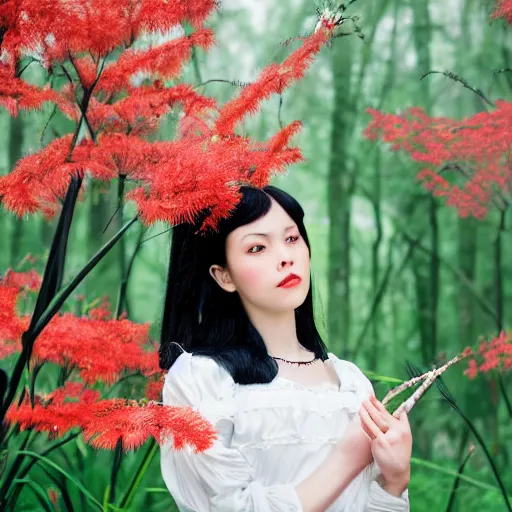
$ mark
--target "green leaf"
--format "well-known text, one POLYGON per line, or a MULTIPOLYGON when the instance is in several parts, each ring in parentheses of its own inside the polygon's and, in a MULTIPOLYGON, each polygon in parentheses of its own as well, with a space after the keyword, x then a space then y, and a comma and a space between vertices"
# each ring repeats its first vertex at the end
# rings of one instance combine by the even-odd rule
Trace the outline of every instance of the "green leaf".
POLYGON ((372 371, 364 371, 363 373, 371 380, 373 380, 386 383, 395 384, 400 384, 404 382, 402 379, 400 379, 393 377, 379 375, 372 371))
MULTIPOLYGON (((424 460, 419 458, 411 457, 411 464, 427 468, 437 472, 442 473, 456 477, 465 482, 479 488, 486 490, 494 491, 501 494, 501 490, 499 487, 477 480, 466 475, 460 473, 455 470, 441 466, 430 461, 424 460)), ((512 501, 512 495, 508 497, 512 501)))
POLYGON ((99 510, 102 510, 102 506, 100 502, 85 488, 83 484, 72 476, 51 460, 34 452, 25 450, 20 450, 18 453, 39 459, 42 462, 55 469, 61 473, 71 482, 93 503, 97 506, 99 510))
POLYGON ((150 444, 139 466, 139 468, 135 474, 131 483, 125 494, 121 500, 119 506, 122 508, 129 508, 133 500, 136 491, 142 479, 159 448, 158 443, 153 439, 151 439, 150 444))
POLYGON ((42 486, 29 478, 22 479, 14 479, 13 483, 19 484, 23 484, 27 485, 31 488, 38 499, 41 503, 44 509, 48 512, 54 512, 55 510, 52 503, 49 498, 48 494, 42 486))

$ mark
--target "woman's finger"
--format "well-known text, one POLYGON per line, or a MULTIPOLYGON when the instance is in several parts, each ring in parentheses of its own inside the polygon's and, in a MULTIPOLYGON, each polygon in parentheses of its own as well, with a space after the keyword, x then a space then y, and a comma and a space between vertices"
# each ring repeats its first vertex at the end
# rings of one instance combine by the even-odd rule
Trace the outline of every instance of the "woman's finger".
POLYGON ((409 425, 408 415, 406 411, 404 410, 399 417, 399 420, 404 423, 404 424, 409 425))
POLYGON ((389 413, 383 404, 378 400, 376 398, 373 394, 371 398, 372 402, 377 409, 382 415, 385 420, 389 422, 392 422, 394 418, 395 419, 396 419, 393 415, 389 413))
POLYGON ((363 404, 371 417, 380 430, 385 433, 389 430, 390 426, 389 422, 383 418, 381 413, 376 407, 370 400, 363 400, 363 404))
POLYGON ((381 430, 375 423, 369 414, 365 407, 360 407, 360 415, 362 420, 365 424, 371 434, 370 437, 374 439, 383 434, 381 430))

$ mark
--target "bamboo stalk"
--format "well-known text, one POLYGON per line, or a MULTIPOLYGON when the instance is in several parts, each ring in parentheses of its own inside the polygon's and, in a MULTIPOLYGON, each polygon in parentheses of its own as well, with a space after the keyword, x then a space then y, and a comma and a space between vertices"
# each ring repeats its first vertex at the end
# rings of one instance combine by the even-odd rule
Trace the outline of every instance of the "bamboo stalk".
POLYGON ((404 410, 407 413, 413 408, 426 391, 440 375, 446 371, 452 365, 465 358, 463 355, 457 355, 441 367, 436 369, 431 370, 400 385, 388 392, 382 401, 384 406, 393 398, 412 386, 421 381, 423 381, 422 385, 406 400, 392 413, 394 417, 399 417, 404 410))

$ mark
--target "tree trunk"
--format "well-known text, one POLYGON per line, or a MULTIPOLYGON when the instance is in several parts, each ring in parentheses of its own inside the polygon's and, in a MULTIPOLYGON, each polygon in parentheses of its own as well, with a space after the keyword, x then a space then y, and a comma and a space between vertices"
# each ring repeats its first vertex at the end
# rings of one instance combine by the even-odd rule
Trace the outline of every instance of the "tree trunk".
MULTIPOLYGON (((437 352, 437 310, 439 290, 439 261, 438 256, 439 236, 438 229, 437 208, 434 196, 429 196, 428 201, 428 211, 426 215, 430 224, 430 239, 431 253, 427 255, 415 250, 412 257, 413 274, 415 278, 415 284, 418 312, 418 324, 420 339, 422 362, 425 367, 430 368, 435 361, 437 352)), ((431 25, 428 1, 412 2, 414 20, 413 31, 413 38, 418 61, 417 68, 419 76, 431 70, 430 48, 431 44, 431 25)), ((428 415, 434 412, 432 406, 427 414, 418 414, 416 420, 416 438, 418 442, 418 446, 425 458, 431 458, 433 441, 432 435, 429 427, 429 419, 428 415)), ((429 115, 433 115, 429 79, 425 78, 420 83, 420 95, 419 106, 423 106, 429 115)))
MULTIPOLYGON (((381 152, 380 147, 374 147, 375 152, 375 156, 372 163, 373 167, 373 188, 371 201, 373 206, 376 233, 374 241, 372 245, 371 268, 372 284, 372 294, 375 298, 379 290, 381 275, 380 269, 381 257, 380 252, 383 239, 382 210, 382 188, 381 165, 381 152)), ((396 73, 397 38, 399 18, 399 1, 395 0, 393 9, 394 15, 394 23, 391 38, 391 54, 389 60, 380 98, 379 111, 382 107, 388 94, 392 89, 396 73)), ((370 369, 378 373, 381 353, 381 338, 380 334, 383 324, 380 306, 376 311, 372 323, 372 344, 369 361, 370 361, 370 369)), ((391 340, 393 353, 394 349, 395 337, 391 340)))
MULTIPOLYGON (((428 212, 431 228, 431 256, 427 257, 416 251, 413 257, 414 275, 416 279, 416 285, 418 308, 418 318, 423 364, 429 366, 434 363, 437 350, 437 309, 439 289, 439 272, 438 249, 439 241, 437 215, 437 209, 435 200, 432 196, 429 200, 428 212)), ((418 62, 418 71, 421 75, 431 70, 430 46, 431 42, 431 26, 428 1, 412 2, 414 17, 413 36, 418 62)), ((420 106, 424 107, 428 114, 432 115, 432 108, 431 96, 428 77, 420 82, 421 99, 420 106)))
POLYGON ((332 67, 334 91, 331 140, 331 151, 328 174, 328 211, 330 220, 329 231, 328 281, 328 334, 330 349, 346 357, 350 339, 351 318, 350 301, 350 243, 351 197, 354 185, 354 178, 349 168, 346 141, 348 137, 351 108, 351 91, 350 84, 353 55, 351 37, 346 37, 335 43, 332 48, 332 67))

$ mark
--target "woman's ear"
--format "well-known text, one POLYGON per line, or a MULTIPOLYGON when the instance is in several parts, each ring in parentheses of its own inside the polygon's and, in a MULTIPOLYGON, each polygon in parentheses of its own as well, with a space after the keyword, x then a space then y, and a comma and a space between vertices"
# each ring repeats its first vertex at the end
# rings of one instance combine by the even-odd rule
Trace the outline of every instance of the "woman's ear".
POLYGON ((219 265, 212 265, 209 270, 209 273, 221 288, 228 292, 232 292, 236 291, 236 287, 231 279, 229 272, 227 269, 219 265))

